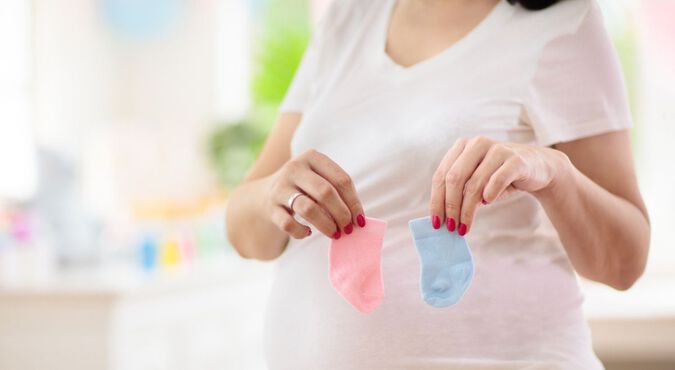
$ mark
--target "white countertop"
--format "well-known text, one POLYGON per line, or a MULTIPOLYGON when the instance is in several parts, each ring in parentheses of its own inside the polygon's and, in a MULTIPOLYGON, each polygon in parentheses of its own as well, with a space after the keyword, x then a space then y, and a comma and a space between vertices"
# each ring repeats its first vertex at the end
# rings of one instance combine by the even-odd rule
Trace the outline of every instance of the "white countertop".
POLYGON ((139 267, 122 264, 69 270, 55 273, 47 277, 26 281, 8 282, 0 283, 0 297, 5 298, 36 297, 34 296, 107 297, 112 298, 123 295, 126 297, 141 296, 145 298, 156 294, 175 293, 181 290, 212 285, 229 285, 236 286, 254 280, 269 279, 272 264, 244 260, 231 253, 223 253, 183 265, 159 268, 152 271, 143 271, 139 267))

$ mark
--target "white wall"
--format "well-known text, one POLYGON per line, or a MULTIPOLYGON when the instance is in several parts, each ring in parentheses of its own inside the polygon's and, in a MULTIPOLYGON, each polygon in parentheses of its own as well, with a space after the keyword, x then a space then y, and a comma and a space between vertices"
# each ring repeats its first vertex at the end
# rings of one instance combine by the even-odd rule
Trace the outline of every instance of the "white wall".
POLYGON ((34 4, 34 60, 35 116, 38 139, 42 144, 70 151, 75 154, 82 143, 82 134, 93 125, 109 121, 114 116, 119 103, 119 93, 122 87, 117 83, 119 79, 117 66, 119 59, 112 45, 111 35, 106 32, 98 17, 97 1, 85 0, 54 1, 50 0, 36 0, 34 4))
POLYGON ((675 105, 675 27, 672 22, 672 15, 675 10, 675 3, 667 0, 642 0, 640 10, 638 14, 641 26, 639 37, 640 53, 638 95, 637 146, 639 177, 641 181, 641 189, 650 214, 652 229, 652 237, 648 273, 654 276, 673 276, 673 267, 675 263, 675 188, 675 105))
POLYGON ((0 199, 7 198, 14 200, 29 198, 34 192, 36 185, 36 172, 34 159, 32 131, 30 126, 31 116, 31 49, 30 4, 23 0, 5 0, 2 4, 5 10, 0 12, 0 180, 0 199))
MULTIPOLYGON (((248 78, 249 38, 246 2, 237 0, 201 0, 185 1, 185 11, 162 37, 145 40, 122 37, 107 26, 102 14, 101 1, 83 0, 36 0, 34 20, 36 125, 39 142, 44 145, 57 148, 83 160, 85 167, 85 183, 93 201, 101 203, 101 193, 127 200, 171 199, 188 197, 212 189, 212 178, 204 153, 205 135, 219 118, 238 118, 245 112, 248 102, 248 78)), ((108 208, 112 202, 97 205, 108 208)))

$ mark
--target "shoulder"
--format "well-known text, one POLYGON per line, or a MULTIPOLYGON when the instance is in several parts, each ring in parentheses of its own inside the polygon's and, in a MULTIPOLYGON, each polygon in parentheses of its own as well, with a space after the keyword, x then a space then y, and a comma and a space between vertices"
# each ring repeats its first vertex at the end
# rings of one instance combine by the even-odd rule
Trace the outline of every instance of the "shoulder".
POLYGON ((359 0, 331 0, 326 10, 322 16, 322 21, 327 22, 334 23, 334 24, 347 22, 356 18, 362 17, 368 13, 371 10, 376 7, 378 3, 383 3, 388 0, 371 0, 367 1, 359 0))
POLYGON ((536 11, 529 11, 522 8, 518 7, 514 13, 514 21, 516 26, 523 32, 527 32, 530 39, 538 39, 545 43, 554 39, 577 33, 585 24, 591 23, 603 25, 602 14, 599 6, 595 0, 562 0, 554 5, 544 10, 536 11))
POLYGON ((320 17, 314 32, 317 37, 332 39, 352 32, 364 25, 383 8, 385 3, 391 0, 332 0, 327 8, 320 17))

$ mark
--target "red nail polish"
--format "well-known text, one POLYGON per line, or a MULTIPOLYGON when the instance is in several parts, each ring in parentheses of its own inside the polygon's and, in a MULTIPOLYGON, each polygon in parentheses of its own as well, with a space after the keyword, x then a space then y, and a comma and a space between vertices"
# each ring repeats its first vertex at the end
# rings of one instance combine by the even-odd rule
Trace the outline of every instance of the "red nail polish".
POLYGON ((362 215, 364 214, 359 214, 357 217, 357 223, 360 227, 364 227, 366 225, 366 221, 364 216, 362 215))
POLYGON ((312 230, 310 229, 308 229, 307 236, 310 236, 312 234, 312 230))
POLYGON ((489 203, 484 199, 483 198, 481 202, 483 205, 487 205, 489 203))
POLYGON ((448 231, 453 232, 455 231, 456 225, 455 219, 451 217, 446 220, 446 224, 448 231))
POLYGON ((342 229, 344 230, 346 234, 351 234, 353 230, 353 226, 351 223, 347 225, 342 229))
POLYGON ((434 229, 439 229, 440 227, 440 220, 439 216, 434 215, 432 218, 432 225, 434 229))
POLYGON ((334 238, 332 239, 336 239, 336 240, 340 238, 341 234, 339 230, 335 232, 332 237, 334 238))
POLYGON ((465 224, 461 223, 460 224, 458 231, 458 232, 460 236, 464 236, 466 234, 467 230, 467 226, 465 224))

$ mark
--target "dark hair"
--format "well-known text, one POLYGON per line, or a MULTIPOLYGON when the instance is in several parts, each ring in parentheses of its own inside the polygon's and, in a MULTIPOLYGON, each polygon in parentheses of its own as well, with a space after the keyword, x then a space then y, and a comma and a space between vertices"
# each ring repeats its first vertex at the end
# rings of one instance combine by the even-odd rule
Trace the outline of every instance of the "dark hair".
POLYGON ((524 8, 531 10, 539 10, 544 9, 558 2, 558 0, 507 0, 510 4, 514 5, 519 2, 524 8))

